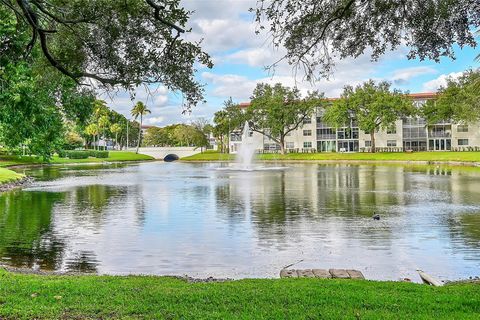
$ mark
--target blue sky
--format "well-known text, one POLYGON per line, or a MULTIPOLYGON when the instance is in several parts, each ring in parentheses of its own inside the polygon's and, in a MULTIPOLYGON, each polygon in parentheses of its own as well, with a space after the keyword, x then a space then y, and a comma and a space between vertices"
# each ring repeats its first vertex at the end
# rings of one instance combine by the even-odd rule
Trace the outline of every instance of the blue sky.
MULTIPOLYGON (((348 59, 337 62, 336 69, 329 80, 322 80, 312 84, 301 81, 301 76, 294 77, 290 66, 281 64, 273 75, 265 71, 265 67, 278 59, 282 54, 282 50, 273 50, 265 35, 255 35, 256 24, 247 9, 255 5, 255 0, 182 0, 183 5, 194 12, 189 23, 193 32, 187 36, 187 40, 203 40, 202 46, 212 57, 215 64, 214 69, 200 68, 196 78, 206 86, 206 103, 196 106, 189 115, 182 115, 182 96, 171 92, 160 85, 156 88, 150 88, 150 94, 143 88, 137 89, 137 100, 144 100, 153 112, 145 119, 146 124, 164 126, 173 123, 183 122, 187 123, 198 118, 204 118, 211 121, 215 112, 222 108, 223 102, 231 96, 236 102, 248 101, 254 87, 258 82, 281 83, 288 86, 297 85, 302 91, 317 90, 324 92, 326 96, 337 97, 346 84, 354 85, 369 79, 384 80, 390 81, 395 88, 412 92, 434 91, 443 84, 448 76, 457 76, 466 69, 480 67, 474 60, 480 49, 466 48, 456 48, 456 61, 444 57, 441 62, 412 60, 406 59, 407 47, 385 54, 378 62, 371 62, 368 55, 353 59, 348 59)), ((112 99, 106 99, 110 106, 128 117, 133 103, 127 93, 119 93, 112 99)))

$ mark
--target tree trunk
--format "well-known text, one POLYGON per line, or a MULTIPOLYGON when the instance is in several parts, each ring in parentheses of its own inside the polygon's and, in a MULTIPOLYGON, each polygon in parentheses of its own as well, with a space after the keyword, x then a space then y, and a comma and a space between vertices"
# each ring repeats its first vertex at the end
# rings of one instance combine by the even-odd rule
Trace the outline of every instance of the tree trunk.
POLYGON ((374 130, 370 133, 371 137, 371 152, 374 153, 376 152, 375 141, 375 134, 374 130))
POLYGON ((117 149, 118 139, 118 131, 115 135, 115 147, 114 145, 115 149, 117 149))
POLYGON ((144 116, 140 115, 140 121, 139 132, 137 144, 136 153, 137 155, 139 151, 141 136, 141 132, 143 131, 141 131, 143 119, 143 117, 144 116))
POLYGON ((284 137, 281 137, 280 140, 280 144, 279 142, 281 154, 284 155, 285 153, 285 143, 284 139, 285 141, 284 137))

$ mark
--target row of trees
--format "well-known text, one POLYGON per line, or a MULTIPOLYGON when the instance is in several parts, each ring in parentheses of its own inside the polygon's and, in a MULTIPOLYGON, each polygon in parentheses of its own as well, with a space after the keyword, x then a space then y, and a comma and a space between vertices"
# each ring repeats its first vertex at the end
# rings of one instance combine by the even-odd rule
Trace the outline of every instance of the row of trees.
POLYGON ((174 124, 163 128, 153 127, 147 129, 143 143, 145 146, 166 147, 193 146, 202 148, 209 146, 208 134, 211 132, 211 126, 208 125, 202 129, 195 125, 179 124, 174 124))
MULTIPOLYGON (((93 111, 85 126, 78 126, 76 129, 77 133, 84 139, 86 147, 94 148, 98 148, 100 139, 109 140, 114 140, 114 147, 121 148, 126 147, 127 140, 138 144, 138 140, 140 139, 139 133, 141 124, 135 121, 130 121, 124 116, 109 108, 104 100, 95 100, 93 104, 93 111)), ((134 110, 139 105, 144 105, 139 101, 132 110, 134 110)))
POLYGON ((236 129, 242 129, 245 122, 248 122, 252 131, 258 132, 268 137, 279 145, 282 153, 285 153, 285 137, 293 131, 303 126, 305 120, 312 117, 318 108, 324 108, 322 121, 335 128, 348 127, 353 119, 358 125, 359 129, 370 134, 372 146, 371 151, 375 153, 375 136, 378 131, 388 129, 399 119, 406 117, 420 117, 426 119, 429 124, 437 123, 443 120, 451 120, 456 122, 465 123, 480 121, 480 70, 469 70, 457 79, 448 79, 447 85, 439 89, 438 99, 428 101, 424 105, 416 107, 406 93, 391 88, 390 83, 384 81, 377 83, 371 80, 355 87, 346 86, 340 98, 333 100, 325 99, 324 95, 317 92, 312 92, 303 97, 298 89, 285 87, 279 84, 273 86, 266 84, 258 84, 253 93, 251 103, 242 110, 242 106, 236 105, 231 99, 225 102, 225 107, 215 114, 213 132, 220 142, 222 152, 227 152, 228 134, 236 129))

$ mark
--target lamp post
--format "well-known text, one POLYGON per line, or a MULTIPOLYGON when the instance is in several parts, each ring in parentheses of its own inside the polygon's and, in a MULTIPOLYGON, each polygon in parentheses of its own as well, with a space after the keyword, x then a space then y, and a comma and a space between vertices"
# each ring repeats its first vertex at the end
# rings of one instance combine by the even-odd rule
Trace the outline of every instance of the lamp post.
POLYGON ((126 151, 128 151, 129 145, 129 122, 130 122, 128 118, 127 120, 127 132, 126 151))

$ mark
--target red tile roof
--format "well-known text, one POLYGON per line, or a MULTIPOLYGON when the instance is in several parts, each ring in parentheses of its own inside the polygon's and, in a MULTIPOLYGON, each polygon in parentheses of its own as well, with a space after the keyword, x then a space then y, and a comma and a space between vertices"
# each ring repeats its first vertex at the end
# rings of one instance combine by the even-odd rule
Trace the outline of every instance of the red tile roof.
MULTIPOLYGON (((431 92, 425 92, 423 93, 416 93, 408 94, 407 96, 411 98, 416 100, 423 99, 435 99, 437 95, 437 93, 431 92)), ((241 108, 247 108, 250 106, 250 102, 243 102, 238 105, 241 108)), ((327 101, 334 101, 339 99, 341 98, 336 97, 334 98, 326 98, 327 101)))

